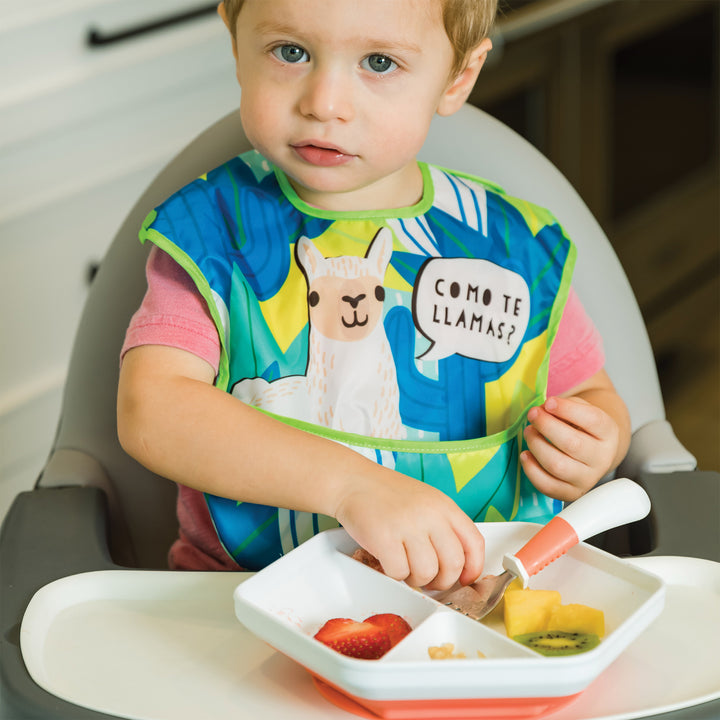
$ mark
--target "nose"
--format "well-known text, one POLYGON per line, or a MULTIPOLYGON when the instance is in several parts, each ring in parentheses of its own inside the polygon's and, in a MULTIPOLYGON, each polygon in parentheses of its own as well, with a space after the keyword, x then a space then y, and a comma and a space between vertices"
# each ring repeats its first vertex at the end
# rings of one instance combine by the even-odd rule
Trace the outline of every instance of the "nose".
POLYGON ((367 296, 363 293, 354 297, 348 296, 346 295, 342 297, 342 301, 349 303, 353 309, 356 309, 361 301, 367 296))
POLYGON ((300 112, 305 116, 323 122, 328 122, 334 120, 351 120, 354 114, 352 96, 351 80, 341 73, 331 69, 316 68, 305 79, 305 83, 299 104, 300 112))

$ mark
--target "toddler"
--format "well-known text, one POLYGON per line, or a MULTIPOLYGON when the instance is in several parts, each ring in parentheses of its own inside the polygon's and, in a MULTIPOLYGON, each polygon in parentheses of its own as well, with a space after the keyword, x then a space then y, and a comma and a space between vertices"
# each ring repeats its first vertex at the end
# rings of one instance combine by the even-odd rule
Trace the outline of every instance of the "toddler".
POLYGON ((241 94, 240 115, 253 150, 212 170, 171 197, 148 216, 139 235, 154 244, 147 266, 148 292, 129 329, 123 351, 118 400, 118 433, 124 449, 151 470, 178 483, 180 535, 170 554, 170 567, 194 569, 259 569, 319 531, 339 523, 392 577, 436 590, 474 581, 482 572, 485 544, 474 522, 502 520, 545 521, 614 468, 627 451, 630 432, 626 409, 606 374, 600 340, 570 287, 575 248, 548 211, 511 197, 487 181, 416 161, 434 114, 451 115, 465 103, 491 46, 488 36, 497 0, 225 0, 218 9, 230 32, 241 94))

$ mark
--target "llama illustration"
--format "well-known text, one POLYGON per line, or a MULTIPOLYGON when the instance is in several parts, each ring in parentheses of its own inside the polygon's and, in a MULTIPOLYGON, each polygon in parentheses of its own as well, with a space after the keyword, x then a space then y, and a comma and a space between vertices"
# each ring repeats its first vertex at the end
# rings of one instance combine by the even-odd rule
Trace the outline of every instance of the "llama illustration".
POLYGON ((306 375, 285 377, 271 382, 258 378, 240 380, 233 388, 233 394, 249 404, 268 411, 343 431, 384 438, 405 438, 405 431, 399 414, 399 393, 395 366, 382 321, 384 293, 383 281, 392 253, 392 232, 382 227, 375 236, 364 257, 346 256, 325 258, 308 238, 304 237, 297 241, 296 252, 298 263, 305 275, 308 289, 309 328, 308 359, 306 375))

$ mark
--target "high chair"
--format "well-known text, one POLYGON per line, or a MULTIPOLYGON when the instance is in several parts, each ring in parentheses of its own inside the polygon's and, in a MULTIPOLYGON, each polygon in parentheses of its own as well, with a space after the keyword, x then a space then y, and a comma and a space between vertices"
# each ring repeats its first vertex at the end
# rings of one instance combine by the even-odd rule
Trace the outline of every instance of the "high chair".
MULTIPOLYGON (((4 521, 0 541, 0 678, 0 718, 51 718, 96 719, 110 717, 59 699, 36 685, 26 671, 19 644, 20 625, 27 604, 38 589, 59 578, 89 571, 128 568, 165 569, 167 551, 177 532, 174 484, 147 471, 124 453, 117 440, 115 411, 119 353, 126 328, 145 291, 144 265, 148 250, 136 240, 145 215, 166 197, 207 170, 249 148, 236 112, 212 125, 166 166, 135 205, 114 239, 91 286, 74 344, 54 446, 33 490, 19 494, 4 521)), ((693 547, 720 561, 720 547, 713 545, 707 527, 684 527, 680 534, 667 523, 678 512, 678 488, 682 477, 683 502, 717 517, 719 477, 710 473, 693 473, 695 460, 676 438, 667 419, 649 340, 631 287, 607 238, 578 195, 557 169, 525 140, 488 114, 468 105, 452 118, 436 118, 422 154, 424 160, 489 178, 510 193, 551 209, 579 249, 573 285, 604 339, 607 371, 630 409, 633 432, 632 445, 618 473, 642 482, 653 500, 655 525, 645 524, 624 535, 598 541, 619 554, 643 554, 661 548, 665 554, 687 554, 693 531, 698 539, 693 547)), ((719 701, 701 707, 711 709, 720 717, 719 701)), ((679 718, 696 717, 687 709, 679 718)))

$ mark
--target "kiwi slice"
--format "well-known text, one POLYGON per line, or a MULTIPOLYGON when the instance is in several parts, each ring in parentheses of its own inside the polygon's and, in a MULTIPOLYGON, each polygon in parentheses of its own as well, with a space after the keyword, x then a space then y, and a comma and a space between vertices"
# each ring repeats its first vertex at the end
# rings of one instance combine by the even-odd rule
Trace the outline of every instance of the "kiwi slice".
POLYGON ((559 656, 570 655, 585 652, 597 646, 601 640, 596 634, 578 633, 572 633, 560 631, 542 631, 513 636, 514 640, 546 656, 559 656))

